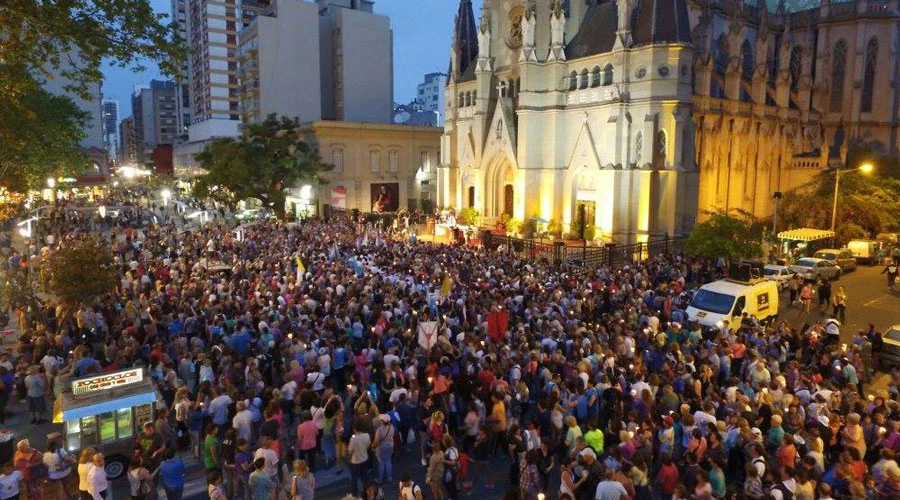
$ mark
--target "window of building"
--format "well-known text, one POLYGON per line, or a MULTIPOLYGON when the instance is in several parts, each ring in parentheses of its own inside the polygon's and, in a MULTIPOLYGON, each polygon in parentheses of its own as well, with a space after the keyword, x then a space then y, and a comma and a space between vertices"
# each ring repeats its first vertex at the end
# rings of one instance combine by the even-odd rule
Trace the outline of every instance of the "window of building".
POLYGON ((742 44, 741 49, 742 71, 742 77, 746 80, 752 80, 754 69, 753 50, 748 40, 745 40, 742 44))
POLYGON ((391 150, 389 153, 389 172, 395 173, 399 171, 399 152, 395 150, 391 150))
POLYGON ((837 112, 841 110, 844 91, 844 85, 846 73, 847 44, 844 40, 840 40, 834 46, 832 53, 832 67, 830 101, 830 111, 837 112))
POLYGON ((790 88, 792 92, 796 92, 798 88, 799 82, 802 72, 802 47, 794 47, 791 52, 789 67, 791 81, 790 82, 790 88))
POLYGON ((668 144, 667 143, 667 135, 665 131, 661 130, 656 133, 656 141, 654 155, 654 164, 660 167, 664 165, 666 160, 668 144))
POLYGON ((507 86, 506 82, 500 82, 499 87, 500 98, 501 97, 507 97, 507 86))
POLYGON ((380 172, 380 153, 376 150, 372 150, 369 155, 370 157, 370 171, 374 173, 380 172))
POLYGON ((572 91, 577 89, 578 85, 578 74, 576 71, 572 71, 569 77, 569 90, 572 91))
POLYGON ((861 112, 871 112, 873 106, 874 86, 876 71, 878 48, 878 38, 872 37, 869 42, 866 49, 861 100, 861 112))
POLYGON ((583 89, 587 88, 589 84, 589 74, 587 68, 583 69, 581 73, 580 88, 583 89))
POLYGON ((642 158, 643 139, 641 131, 638 131, 635 138, 635 150, 634 154, 635 160, 635 164, 640 165, 642 158))
POLYGON ((601 72, 599 67, 595 66, 592 70, 591 75, 591 87, 596 87, 600 86, 601 82, 601 72))
POLYGON ((613 82, 614 72, 613 66, 611 64, 607 64, 604 68, 603 73, 603 85, 606 86, 612 85, 613 82))
POLYGON ((334 168, 334 172, 338 173, 342 173, 344 169, 344 153, 342 148, 334 148, 332 151, 332 164, 334 168))
POLYGON ((420 151, 420 167, 423 172, 431 172, 431 165, 430 156, 428 151, 420 151))

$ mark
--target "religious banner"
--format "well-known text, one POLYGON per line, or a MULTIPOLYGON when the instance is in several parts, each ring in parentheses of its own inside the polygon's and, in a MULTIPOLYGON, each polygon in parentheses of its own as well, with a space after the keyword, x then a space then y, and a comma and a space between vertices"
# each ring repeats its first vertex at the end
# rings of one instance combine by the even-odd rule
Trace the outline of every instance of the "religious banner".
POLYGON ((438 321, 424 321, 419 323, 418 328, 418 341, 419 345, 426 349, 431 349, 436 344, 438 333, 438 321))

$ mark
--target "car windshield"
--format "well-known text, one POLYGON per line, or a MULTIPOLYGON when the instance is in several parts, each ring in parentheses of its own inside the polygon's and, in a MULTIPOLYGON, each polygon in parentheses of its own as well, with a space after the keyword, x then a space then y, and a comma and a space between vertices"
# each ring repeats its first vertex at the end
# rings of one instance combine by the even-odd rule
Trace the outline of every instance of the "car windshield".
POLYGON ((702 289, 695 294, 691 304, 692 307, 705 311, 721 314, 727 314, 730 312, 735 299, 734 296, 702 289))
POLYGON ((764 275, 769 276, 777 275, 778 274, 778 270, 777 269, 773 269, 765 268, 763 271, 764 275))
POLYGON ((837 256, 837 255, 833 253, 828 253, 820 252, 815 254, 815 257, 830 260, 835 260, 837 256))
POLYGON ((797 266, 803 267, 807 267, 811 268, 815 266, 815 261, 810 260, 806 259, 800 259, 794 264, 797 266))

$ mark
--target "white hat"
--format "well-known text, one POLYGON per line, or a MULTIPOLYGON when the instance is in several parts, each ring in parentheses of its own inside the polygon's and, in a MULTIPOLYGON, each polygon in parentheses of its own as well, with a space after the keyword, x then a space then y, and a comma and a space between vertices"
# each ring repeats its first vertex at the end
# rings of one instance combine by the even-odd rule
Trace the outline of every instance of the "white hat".
POLYGON ((822 425, 827 426, 831 423, 828 417, 824 415, 820 415, 817 419, 822 425))
POLYGON ((579 452, 579 456, 583 457, 581 458, 587 458, 585 457, 590 456, 596 459, 596 454, 593 449, 589 448, 585 448, 579 452))

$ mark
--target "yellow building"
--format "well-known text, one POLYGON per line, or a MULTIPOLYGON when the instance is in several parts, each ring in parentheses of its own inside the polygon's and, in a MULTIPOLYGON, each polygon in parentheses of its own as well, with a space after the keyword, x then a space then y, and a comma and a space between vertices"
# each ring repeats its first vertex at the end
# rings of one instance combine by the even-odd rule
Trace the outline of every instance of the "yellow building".
POLYGON ((333 165, 334 169, 326 175, 326 182, 318 188, 317 201, 320 211, 325 204, 342 209, 357 209, 364 212, 392 212, 402 208, 415 209, 434 203, 436 191, 436 175, 442 129, 434 127, 425 127, 338 121, 316 121, 303 124, 299 131, 302 138, 317 147, 322 160, 333 165))

